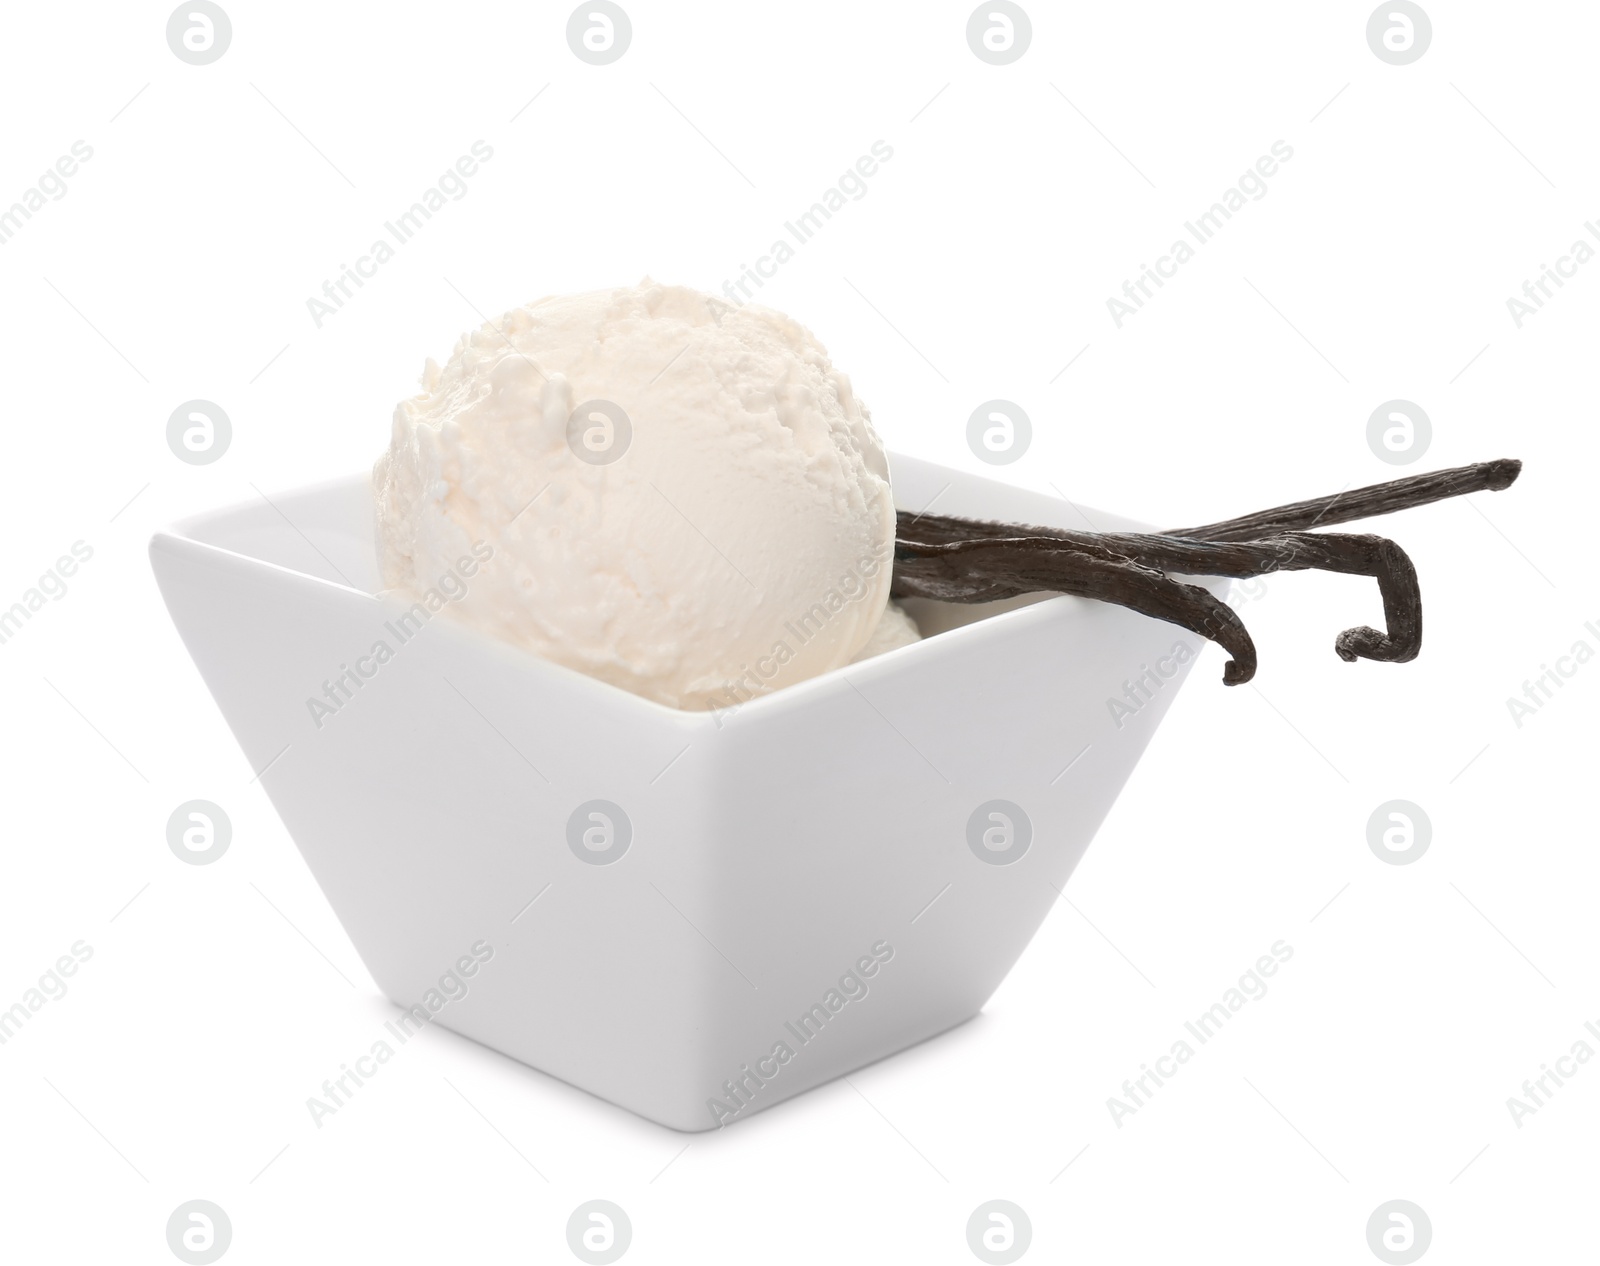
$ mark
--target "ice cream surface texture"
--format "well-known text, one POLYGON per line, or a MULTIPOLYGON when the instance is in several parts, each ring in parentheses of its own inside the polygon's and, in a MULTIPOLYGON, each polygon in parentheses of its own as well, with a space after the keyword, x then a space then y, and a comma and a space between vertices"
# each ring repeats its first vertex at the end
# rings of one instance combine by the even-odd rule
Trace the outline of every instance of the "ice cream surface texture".
POLYGON ((669 706, 702 709, 737 704, 851 662, 874 635, 887 604, 896 526, 886 456, 863 405, 810 332, 780 313, 752 305, 737 308, 689 289, 646 282, 640 286, 539 300, 463 336, 442 369, 429 361, 420 394, 396 406, 390 447, 373 469, 379 561, 385 586, 421 595, 468 555, 487 555, 445 610, 486 633, 669 706))
POLYGON ((852 662, 860 662, 921 640, 921 634, 917 625, 906 611, 897 603, 890 600, 878 624, 866 643, 856 655, 852 662))

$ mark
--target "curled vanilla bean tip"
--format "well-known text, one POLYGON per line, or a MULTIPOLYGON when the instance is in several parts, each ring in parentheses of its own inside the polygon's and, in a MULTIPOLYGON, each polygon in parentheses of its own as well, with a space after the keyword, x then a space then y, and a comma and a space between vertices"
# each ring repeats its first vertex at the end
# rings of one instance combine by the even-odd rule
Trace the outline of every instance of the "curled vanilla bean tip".
MULTIPOLYGON (((1360 658, 1383 662, 1410 662, 1420 654, 1422 638, 1422 611, 1419 582, 1409 557, 1393 540, 1370 535, 1343 537, 1355 564, 1336 569, 1375 576, 1378 582, 1388 628, 1386 633, 1365 625, 1345 630, 1335 639, 1335 652, 1348 663, 1360 658)), ((1319 540, 1339 538, 1337 533, 1310 537, 1319 540)))
POLYGON ((1379 661, 1402 662, 1415 658, 1415 652, 1405 655, 1388 653, 1390 640, 1384 633, 1369 626, 1356 626, 1343 631, 1335 638, 1335 652, 1343 661, 1352 663, 1363 658, 1379 661))

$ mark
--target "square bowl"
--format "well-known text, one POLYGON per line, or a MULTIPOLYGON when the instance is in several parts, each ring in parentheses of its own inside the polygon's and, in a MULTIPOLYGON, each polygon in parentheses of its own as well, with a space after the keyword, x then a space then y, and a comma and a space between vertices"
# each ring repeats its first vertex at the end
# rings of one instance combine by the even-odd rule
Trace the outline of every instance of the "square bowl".
MULTIPOLYGON (((908 602, 928 638, 717 713, 675 711, 499 642, 380 592, 369 481, 364 475, 193 518, 152 537, 151 561, 168 610, 219 708, 371 975, 416 1024, 434 1022, 661 1124, 689 1132, 725 1125, 964 1022, 979 1011, 1031 939, 1123 786, 1202 647, 1194 634, 1120 608, 1057 595, 974 607, 908 602)), ((892 457, 898 505, 1069 528, 1085 521, 1071 503, 902 456, 892 457)), ((1143 530, 1139 524, 1093 511, 1102 530, 1143 530)))

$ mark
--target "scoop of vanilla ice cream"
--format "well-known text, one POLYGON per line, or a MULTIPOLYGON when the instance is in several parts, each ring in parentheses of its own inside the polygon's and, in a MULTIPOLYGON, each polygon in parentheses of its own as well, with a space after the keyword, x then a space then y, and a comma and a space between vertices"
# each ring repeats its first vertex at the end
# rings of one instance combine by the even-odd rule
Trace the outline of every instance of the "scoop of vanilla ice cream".
POLYGON ((858 663, 921 640, 920 630, 908 613, 897 603, 891 599, 873 632, 852 661, 858 663))
POLYGON ((778 312, 754 306, 736 308, 692 290, 645 281, 640 286, 539 300, 463 336, 443 369, 429 361, 420 394, 396 406, 390 447, 373 469, 379 560, 386 586, 422 595, 453 571, 462 577, 444 610, 486 633, 667 705, 695 710, 735 704, 848 663, 867 644, 888 604, 895 522, 886 457, 863 405, 810 332, 778 312))

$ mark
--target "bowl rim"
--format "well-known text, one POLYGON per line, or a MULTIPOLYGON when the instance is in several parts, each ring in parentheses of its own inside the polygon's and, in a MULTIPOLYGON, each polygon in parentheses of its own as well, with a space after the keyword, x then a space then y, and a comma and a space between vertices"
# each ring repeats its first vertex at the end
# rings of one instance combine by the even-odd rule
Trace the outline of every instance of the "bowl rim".
MULTIPOLYGON (((984 614, 972 620, 858 662, 850 662, 785 687, 721 708, 680 710, 488 634, 452 617, 445 627, 462 643, 535 673, 554 672, 577 688, 593 691, 614 702, 620 696, 663 722, 691 730, 720 730, 741 715, 761 716, 807 706, 815 694, 845 686, 858 690, 857 673, 868 681, 897 673, 921 657, 961 646, 974 637, 999 638, 1021 625, 1099 604, 1061 594, 1049 594, 1023 605, 984 614)), ((242 498, 174 520, 153 532, 147 546, 152 560, 158 552, 227 561, 230 566, 278 573, 299 583, 341 591, 383 606, 399 605, 401 599, 395 590, 372 591, 338 580, 333 580, 201 539, 208 525, 245 510, 255 510, 258 503, 242 498)), ((905 454, 891 453, 891 471, 902 462, 953 477, 948 485, 959 479, 1044 498, 1083 513, 1078 504, 1056 491, 1045 492, 905 454)), ((304 500, 351 492, 356 487, 372 488, 370 471, 332 477, 285 489, 263 499, 276 510, 279 499, 304 500)), ((1129 524, 1127 530, 1144 530, 1142 525, 1090 506, 1088 510, 1129 524)), ((910 509, 895 495, 895 509, 910 509)))

